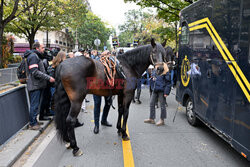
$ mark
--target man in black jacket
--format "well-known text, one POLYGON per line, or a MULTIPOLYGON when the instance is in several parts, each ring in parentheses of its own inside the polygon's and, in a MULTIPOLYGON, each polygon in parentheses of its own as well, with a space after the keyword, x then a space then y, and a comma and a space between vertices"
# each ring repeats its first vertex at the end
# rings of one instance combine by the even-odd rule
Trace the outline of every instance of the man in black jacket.
POLYGON ((30 96, 30 113, 29 118, 30 122, 29 124, 29 128, 33 130, 39 130, 40 128, 36 118, 38 114, 41 92, 42 89, 46 88, 47 84, 47 81, 51 82, 55 82, 54 78, 48 75, 47 75, 45 70, 44 65, 41 59, 42 55, 44 52, 44 45, 39 43, 40 42, 37 42, 32 45, 33 50, 25 52, 24 57, 27 58, 28 73, 27 88, 29 92, 30 96))

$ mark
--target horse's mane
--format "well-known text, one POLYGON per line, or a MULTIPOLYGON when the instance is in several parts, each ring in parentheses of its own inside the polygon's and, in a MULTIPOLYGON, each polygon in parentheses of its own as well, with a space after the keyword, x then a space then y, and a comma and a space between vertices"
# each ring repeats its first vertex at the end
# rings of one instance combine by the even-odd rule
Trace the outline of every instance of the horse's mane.
POLYGON ((123 60, 129 65, 132 67, 137 65, 140 64, 148 64, 149 59, 149 55, 152 49, 152 46, 150 45, 144 45, 146 46, 141 46, 139 47, 128 51, 123 54, 120 54, 116 57, 120 60, 123 60))

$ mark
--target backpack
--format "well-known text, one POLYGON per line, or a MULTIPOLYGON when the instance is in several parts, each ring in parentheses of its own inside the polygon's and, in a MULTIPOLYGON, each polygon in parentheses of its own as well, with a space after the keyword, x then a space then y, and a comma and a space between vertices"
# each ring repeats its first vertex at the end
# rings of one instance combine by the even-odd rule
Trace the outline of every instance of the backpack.
POLYGON ((21 62, 17 69, 17 78, 19 79, 20 83, 25 84, 28 78, 27 75, 28 74, 27 70, 26 66, 27 68, 27 62, 25 58, 21 61, 21 62))

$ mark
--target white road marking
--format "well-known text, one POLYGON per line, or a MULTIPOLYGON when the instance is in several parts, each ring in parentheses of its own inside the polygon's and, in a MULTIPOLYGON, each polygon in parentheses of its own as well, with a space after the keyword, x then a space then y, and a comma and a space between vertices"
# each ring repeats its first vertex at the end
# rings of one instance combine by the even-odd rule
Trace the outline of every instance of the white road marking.
POLYGON ((29 167, 34 166, 34 165, 43 152, 47 147, 51 141, 55 136, 56 135, 56 131, 55 127, 53 127, 50 132, 41 143, 38 147, 27 160, 25 164, 24 163, 23 167, 29 167))

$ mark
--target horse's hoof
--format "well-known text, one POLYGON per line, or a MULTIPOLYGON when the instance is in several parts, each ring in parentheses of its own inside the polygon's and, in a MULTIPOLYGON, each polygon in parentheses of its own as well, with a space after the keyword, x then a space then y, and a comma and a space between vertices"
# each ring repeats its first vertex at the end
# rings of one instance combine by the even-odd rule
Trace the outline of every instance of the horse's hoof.
POLYGON ((66 143, 65 145, 66 149, 71 149, 70 144, 71 143, 66 143))
POLYGON ((121 136, 122 134, 123 133, 118 130, 117 132, 118 136, 121 136))
POLYGON ((129 141, 130 139, 127 135, 126 137, 122 137, 122 140, 125 141, 129 141))
POLYGON ((82 153, 81 149, 77 149, 79 150, 75 153, 73 151, 73 155, 77 157, 83 155, 83 151, 82 153))

